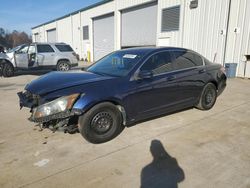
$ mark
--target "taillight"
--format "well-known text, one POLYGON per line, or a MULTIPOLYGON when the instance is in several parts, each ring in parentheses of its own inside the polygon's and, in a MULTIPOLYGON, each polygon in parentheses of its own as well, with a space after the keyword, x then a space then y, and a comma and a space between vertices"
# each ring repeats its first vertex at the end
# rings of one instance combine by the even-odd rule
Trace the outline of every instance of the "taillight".
POLYGON ((79 59, 79 55, 74 52, 71 54, 74 55, 77 59, 78 61, 79 59))

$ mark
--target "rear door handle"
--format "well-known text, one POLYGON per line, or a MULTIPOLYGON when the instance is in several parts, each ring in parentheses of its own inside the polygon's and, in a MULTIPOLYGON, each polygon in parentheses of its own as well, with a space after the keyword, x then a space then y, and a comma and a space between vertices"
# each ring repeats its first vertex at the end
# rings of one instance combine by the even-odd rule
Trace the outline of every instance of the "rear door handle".
POLYGON ((177 77, 175 76, 171 75, 173 76, 168 76, 167 79, 167 81, 171 81, 175 79, 177 77))
POLYGON ((204 73, 207 71, 204 69, 202 69, 198 71, 200 73, 198 74, 204 73))

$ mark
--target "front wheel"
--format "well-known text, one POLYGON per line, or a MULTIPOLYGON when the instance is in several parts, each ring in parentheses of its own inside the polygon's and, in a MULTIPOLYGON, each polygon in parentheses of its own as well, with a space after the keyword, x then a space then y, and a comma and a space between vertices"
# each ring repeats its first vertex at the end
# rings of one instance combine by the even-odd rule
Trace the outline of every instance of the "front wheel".
POLYGON ((3 67, 2 73, 4 77, 12 77, 14 74, 14 68, 10 63, 6 63, 3 67))
POLYGON ((203 110, 207 110, 211 109, 214 105, 216 101, 217 97, 217 91, 216 86, 212 83, 208 83, 203 89, 198 105, 196 107, 199 109, 203 110))
POLYGON ((87 112, 79 118, 79 130, 82 136, 88 141, 95 144, 99 143, 103 143, 108 141, 114 138, 121 133, 124 128, 122 124, 122 117, 121 113, 117 108, 116 106, 111 103, 107 102, 105 102, 97 105, 92 108, 87 112))

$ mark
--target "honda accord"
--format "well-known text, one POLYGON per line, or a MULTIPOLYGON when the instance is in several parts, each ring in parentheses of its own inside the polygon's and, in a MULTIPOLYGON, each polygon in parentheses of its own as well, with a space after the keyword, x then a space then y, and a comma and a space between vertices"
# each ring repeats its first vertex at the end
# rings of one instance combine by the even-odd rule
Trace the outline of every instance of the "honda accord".
POLYGON ((191 50, 181 48, 167 47, 156 47, 154 48, 133 48, 116 51, 104 57, 88 68, 84 71, 72 72, 53 72, 40 77, 27 85, 24 91, 18 93, 20 101, 20 107, 26 107, 30 108, 31 116, 29 120, 36 122, 43 128, 49 128, 55 130, 60 130, 71 133, 79 131, 84 138, 92 143, 101 143, 109 141, 118 135, 125 127, 150 118, 175 112, 185 109, 195 107, 202 110, 208 110, 213 107, 219 94, 223 91, 226 85, 226 79, 225 70, 222 65, 211 62, 199 54, 191 50))

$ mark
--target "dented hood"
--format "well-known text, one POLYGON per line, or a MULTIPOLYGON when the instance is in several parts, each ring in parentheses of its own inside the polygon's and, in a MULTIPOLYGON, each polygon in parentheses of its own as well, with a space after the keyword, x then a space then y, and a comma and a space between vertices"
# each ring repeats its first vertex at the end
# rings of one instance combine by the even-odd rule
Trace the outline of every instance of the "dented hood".
POLYGON ((57 90, 75 86, 80 85, 86 84, 92 82, 100 81, 102 80, 111 79, 112 77, 98 75, 90 72, 78 71, 80 72, 52 72, 40 77, 39 78, 34 80, 25 87, 25 89, 33 94, 39 95, 43 95, 57 90))

